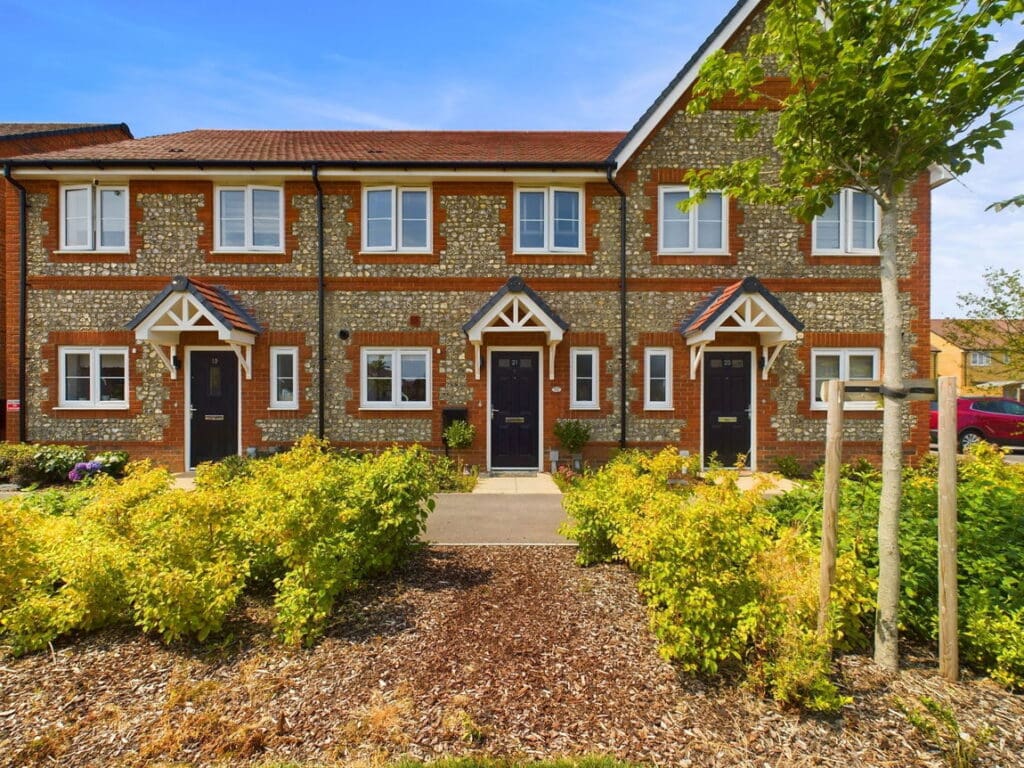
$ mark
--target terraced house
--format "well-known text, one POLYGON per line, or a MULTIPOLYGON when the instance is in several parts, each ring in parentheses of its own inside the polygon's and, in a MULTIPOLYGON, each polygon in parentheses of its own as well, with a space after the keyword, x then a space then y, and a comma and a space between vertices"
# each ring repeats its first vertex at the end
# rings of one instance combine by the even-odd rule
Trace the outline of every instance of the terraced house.
MULTIPOLYGON (((479 132, 193 131, 12 158, 5 164, 5 389, 8 439, 89 443, 156 458, 179 470, 220 456, 266 451, 313 432, 346 447, 418 442, 440 450, 445 421, 463 416, 478 428, 472 459, 491 469, 546 468, 556 419, 583 419, 593 427, 587 457, 598 461, 618 446, 672 446, 767 470, 783 455, 809 461, 821 455, 825 417, 817 386, 827 378, 877 379, 882 332, 876 241, 878 214, 868 197, 848 190, 811 225, 778 208, 746 205, 716 193, 685 214, 683 173, 770 149, 771 114, 761 135, 742 142, 733 137, 732 119, 751 105, 727 99, 700 117, 684 113, 698 68, 710 50, 744 45, 744 31, 758 20, 758 2, 740 2, 629 132, 479 132)), ((910 375, 928 371, 930 184, 924 176, 904 195, 899 249, 910 375)), ((877 455, 881 418, 871 403, 850 403, 847 454, 877 455)), ((907 451, 927 448, 925 414, 915 407, 906 420, 907 451)))

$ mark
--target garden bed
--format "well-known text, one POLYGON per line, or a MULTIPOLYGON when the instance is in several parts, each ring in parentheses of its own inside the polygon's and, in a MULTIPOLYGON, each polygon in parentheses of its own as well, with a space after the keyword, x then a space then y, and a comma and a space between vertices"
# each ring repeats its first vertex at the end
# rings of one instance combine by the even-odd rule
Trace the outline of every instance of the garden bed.
POLYGON ((925 694, 951 707, 968 733, 983 725, 993 729, 992 741, 982 752, 981 765, 1024 766, 1024 700, 980 679, 949 686, 937 678, 931 658, 906 657, 907 670, 891 680, 864 657, 848 656, 839 661, 841 687, 855 699, 836 720, 802 717, 726 684, 715 686, 682 676, 658 656, 632 573, 618 565, 582 569, 573 564, 574 550, 563 547, 471 547, 425 549, 397 574, 347 597, 321 642, 309 650, 286 650, 273 637, 271 602, 247 597, 228 623, 230 638, 219 645, 168 647, 133 630, 108 630, 58 644, 53 651, 0 661, 0 766, 260 763, 272 760, 299 760, 319 764, 379 761, 403 755, 426 758, 475 753, 532 757, 603 752, 630 761, 674 765, 858 765, 941 766, 942 756, 909 724, 896 705, 896 697, 912 704, 925 694))

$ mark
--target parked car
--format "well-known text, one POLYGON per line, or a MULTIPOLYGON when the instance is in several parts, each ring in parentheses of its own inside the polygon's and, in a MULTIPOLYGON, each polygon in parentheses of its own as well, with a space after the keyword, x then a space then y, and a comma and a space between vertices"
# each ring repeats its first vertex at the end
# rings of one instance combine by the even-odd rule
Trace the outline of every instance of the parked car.
MULTIPOLYGON (((960 397, 957 401, 957 437, 959 450, 983 440, 1003 446, 1024 447, 1024 403, 1009 398, 993 397, 960 397)), ((931 404, 930 421, 931 439, 937 441, 938 419, 937 404, 934 400, 931 404)))

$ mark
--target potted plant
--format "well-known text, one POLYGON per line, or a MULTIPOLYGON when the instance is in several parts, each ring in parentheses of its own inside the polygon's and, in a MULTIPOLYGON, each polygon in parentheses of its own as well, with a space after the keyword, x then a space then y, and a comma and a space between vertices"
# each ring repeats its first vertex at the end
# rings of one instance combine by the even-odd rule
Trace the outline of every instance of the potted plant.
POLYGON ((457 465, 458 473, 464 473, 464 464, 459 452, 470 447, 475 439, 476 433, 475 426, 464 420, 459 419, 451 422, 443 432, 443 438, 446 446, 456 452, 455 456, 457 465))
POLYGON ((572 456, 573 468, 578 471, 582 468, 582 449, 591 438, 591 428, 587 423, 574 419, 558 419, 553 427, 554 434, 564 449, 572 456))

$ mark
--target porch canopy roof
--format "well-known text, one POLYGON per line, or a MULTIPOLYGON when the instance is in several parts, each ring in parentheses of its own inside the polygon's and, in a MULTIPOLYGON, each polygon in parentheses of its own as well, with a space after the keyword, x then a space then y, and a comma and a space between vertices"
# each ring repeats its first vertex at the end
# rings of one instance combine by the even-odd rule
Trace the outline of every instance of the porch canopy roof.
POLYGON ((481 350, 484 332, 506 333, 538 331, 545 334, 549 353, 549 378, 554 379, 554 358, 555 350, 570 326, 556 314, 539 295, 528 287, 521 276, 512 276, 461 328, 475 348, 475 376, 479 380, 481 368, 481 350))
POLYGON ((237 355, 247 378, 251 379, 252 346, 262 329, 251 316, 224 288, 179 275, 157 295, 126 325, 126 329, 135 331, 136 340, 150 344, 170 372, 172 378, 177 378, 176 354, 182 331, 202 331, 215 332, 237 355))
POLYGON ((704 348, 724 333, 757 333, 763 356, 762 378, 767 379, 768 372, 784 346, 796 340, 804 325, 756 277, 748 276, 742 280, 711 292, 682 323, 680 329, 690 348, 690 376, 693 380, 702 361, 704 348))

